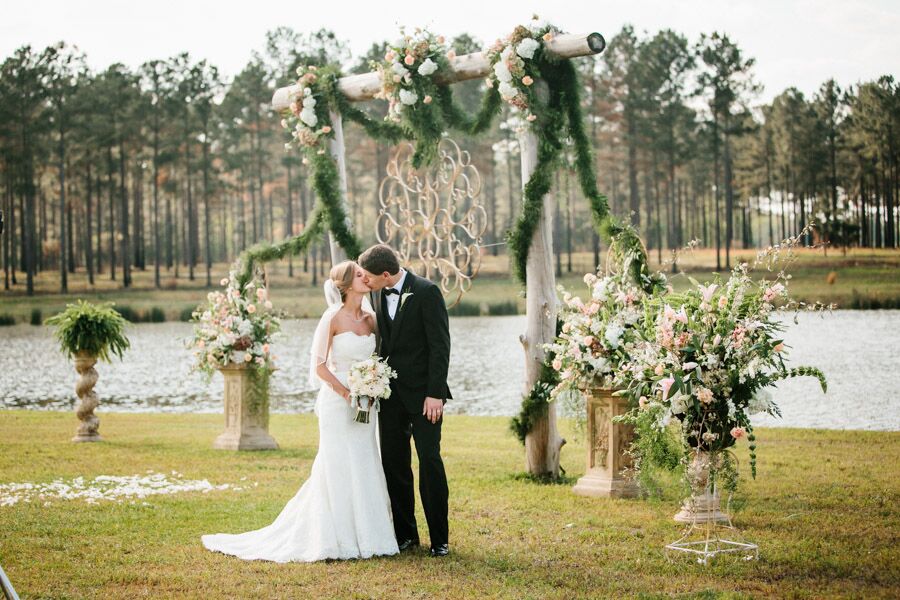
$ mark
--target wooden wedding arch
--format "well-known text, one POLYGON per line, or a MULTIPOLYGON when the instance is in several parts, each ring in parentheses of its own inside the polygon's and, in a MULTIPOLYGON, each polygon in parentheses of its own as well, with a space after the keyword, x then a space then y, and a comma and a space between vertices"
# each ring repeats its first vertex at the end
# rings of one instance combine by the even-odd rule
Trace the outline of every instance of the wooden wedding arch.
MULTIPOLYGON (((544 345, 553 342, 556 333, 557 305, 551 221, 553 201, 552 193, 543 197, 543 209, 530 243, 526 269, 526 331, 519 337, 525 353, 526 372, 523 390, 527 394, 539 379, 545 356, 544 345)), ((551 403, 547 415, 536 422, 526 438, 526 468, 530 474, 558 478, 560 449, 565 442, 558 433, 555 406, 551 403)), ((546 50, 560 58, 571 58, 599 54, 605 47, 605 39, 598 33, 583 34, 561 34, 544 43, 546 50)), ((443 85, 487 77, 491 71, 491 64, 485 51, 450 58, 450 72, 435 80, 443 85)), ((338 82, 338 89, 348 101, 357 102, 373 99, 381 88, 380 74, 375 71, 341 78, 338 82)), ((328 149, 338 168, 342 201, 346 208, 347 176, 344 138, 340 113, 332 110, 329 114, 333 133, 328 142, 328 149)), ((522 182, 528 182, 538 163, 538 139, 529 127, 519 133, 522 182)), ((272 102, 273 108, 280 112, 287 110, 300 88, 299 84, 276 89, 272 102)), ((337 242, 333 234, 328 232, 332 264, 347 259, 346 253, 337 242)))

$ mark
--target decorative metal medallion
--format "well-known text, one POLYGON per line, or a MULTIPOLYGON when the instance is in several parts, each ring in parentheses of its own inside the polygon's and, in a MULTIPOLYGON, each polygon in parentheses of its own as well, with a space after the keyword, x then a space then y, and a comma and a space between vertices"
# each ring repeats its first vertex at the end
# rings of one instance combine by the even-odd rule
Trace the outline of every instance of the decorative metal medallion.
POLYGON ((405 267, 438 283, 445 297, 457 296, 449 307, 455 306, 469 289, 481 265, 481 243, 487 224, 487 214, 478 199, 481 189, 481 178, 467 151, 462 151, 454 141, 445 137, 440 141, 437 161, 416 171, 411 165, 412 145, 407 143, 399 146, 388 163, 386 176, 380 183, 379 194, 380 210, 376 225, 376 236, 380 243, 388 244, 397 251, 405 267))

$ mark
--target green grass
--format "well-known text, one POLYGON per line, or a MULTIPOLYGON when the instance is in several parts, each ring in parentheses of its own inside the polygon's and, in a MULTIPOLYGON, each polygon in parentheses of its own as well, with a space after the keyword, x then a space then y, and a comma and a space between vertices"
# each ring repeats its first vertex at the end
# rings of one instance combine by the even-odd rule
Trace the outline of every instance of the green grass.
MULTIPOLYGON (((153 288, 153 271, 134 271, 134 287, 123 289, 105 275, 99 276, 93 286, 88 285, 85 274, 80 271, 69 277, 69 295, 59 295, 58 273, 42 272, 36 279, 36 296, 24 296, 24 277, 13 290, 0 292, 0 313, 15 321, 28 322, 32 310, 38 310, 46 318, 64 309, 66 304, 80 297, 95 303, 113 301, 137 321, 188 320, 192 309, 204 301, 209 289, 205 287, 205 272, 199 271, 194 281, 164 272, 161 289, 153 288)), ((792 268, 792 292, 798 300, 834 303, 840 308, 900 308, 900 250, 854 250, 846 254, 833 250, 826 255, 820 250, 800 250, 798 263, 792 268)), ((510 276, 507 256, 485 256, 481 271, 456 311, 458 315, 479 314, 525 314, 525 303, 521 288, 510 276)), ((294 278, 288 278, 286 262, 269 264, 270 294, 277 309, 292 317, 317 317, 325 307, 321 285, 311 286, 311 274, 304 274, 297 261, 294 278)), ((711 278, 715 265, 715 252, 706 249, 682 254, 678 261, 680 275, 670 275, 674 287, 681 290, 689 284, 684 272, 702 281, 711 278)), ((575 253, 570 273, 565 255, 562 261, 563 272, 558 282, 577 293, 585 290, 582 280, 583 274, 592 270, 592 253, 575 253)), ((213 270, 213 288, 217 290, 219 279, 227 273, 227 264, 215 264, 213 270)), ((732 261, 754 259, 755 251, 733 250, 732 261)), ((651 252, 652 267, 657 268, 656 252, 651 252)))
MULTIPOLYGON (((188 479, 207 478, 213 483, 252 483, 246 490, 149 497, 149 506, 61 501, 0 507, 0 562, 23 598, 110 598, 155 597, 222 598, 602 598, 895 597, 900 581, 900 513, 900 433, 760 429, 759 481, 742 483, 744 506, 734 521, 762 549, 759 563, 724 558, 707 567, 685 561, 667 562, 661 548, 680 534, 672 518, 679 500, 674 495, 658 501, 590 499, 574 495, 569 485, 540 485, 521 477, 524 451, 508 432, 506 418, 448 416, 443 447, 450 485, 451 557, 434 561, 422 553, 362 561, 298 564, 246 562, 204 550, 198 537, 203 533, 244 531, 269 524, 309 474, 317 443, 316 421, 312 415, 273 415, 270 429, 282 447, 278 452, 236 453, 210 449, 223 423, 220 415, 101 414, 104 443, 70 444, 76 422, 73 414, 54 412, 2 411, 0 415, 0 482, 46 482, 58 478, 178 471, 188 479)), ((584 473, 583 444, 568 431, 561 462, 570 477, 584 473)))

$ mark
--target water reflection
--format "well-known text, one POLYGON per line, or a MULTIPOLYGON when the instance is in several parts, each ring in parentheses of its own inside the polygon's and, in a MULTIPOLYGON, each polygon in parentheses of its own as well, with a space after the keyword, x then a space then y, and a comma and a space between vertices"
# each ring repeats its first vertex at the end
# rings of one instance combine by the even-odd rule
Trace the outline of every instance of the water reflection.
MULTIPOLYGON (((787 330, 786 338, 794 364, 818 365, 829 378, 829 394, 823 395, 812 378, 782 382, 775 394, 785 417, 779 421, 766 416, 759 425, 886 430, 900 430, 900 396, 891 392, 888 382, 900 366, 900 311, 838 311, 823 318, 805 315, 787 330)), ((101 409, 134 412, 220 412, 223 386, 218 373, 209 384, 201 374, 191 372, 191 354, 183 345, 192 328, 185 323, 137 324, 128 330, 133 345, 122 363, 98 364, 100 377, 96 390, 101 398, 101 409)), ((524 316, 451 318, 452 351, 449 382, 455 398, 447 406, 447 413, 482 415, 512 415, 518 411, 524 370, 523 352, 517 336, 525 329, 524 316)), ((74 407, 74 369, 59 353, 48 329, 20 325, 0 329, 0 408, 67 410, 74 407)), ((273 412, 312 412, 315 393, 309 385, 307 359, 315 322, 311 320, 285 321, 282 334, 273 346, 280 369, 273 378, 271 404, 273 412)))

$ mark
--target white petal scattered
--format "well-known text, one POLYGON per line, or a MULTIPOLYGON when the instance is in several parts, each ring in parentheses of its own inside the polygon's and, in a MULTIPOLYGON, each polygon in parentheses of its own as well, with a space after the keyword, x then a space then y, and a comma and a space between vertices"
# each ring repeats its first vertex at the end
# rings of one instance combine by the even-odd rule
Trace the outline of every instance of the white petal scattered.
MULTIPOLYGON (((89 504, 95 504, 101 501, 109 501, 119 503, 143 499, 149 496, 199 491, 203 493, 226 490, 239 491, 245 489, 228 483, 215 485, 205 479, 199 480, 183 479, 183 475, 173 470, 170 476, 149 470, 143 475, 120 476, 100 475, 89 481, 82 477, 77 477, 68 481, 58 479, 48 483, 33 483, 29 482, 0 484, 0 507, 13 506, 21 502, 29 503, 33 499, 42 501, 43 506, 51 506, 51 500, 82 500, 89 504)), ((145 501, 142 506, 150 506, 145 501)))

